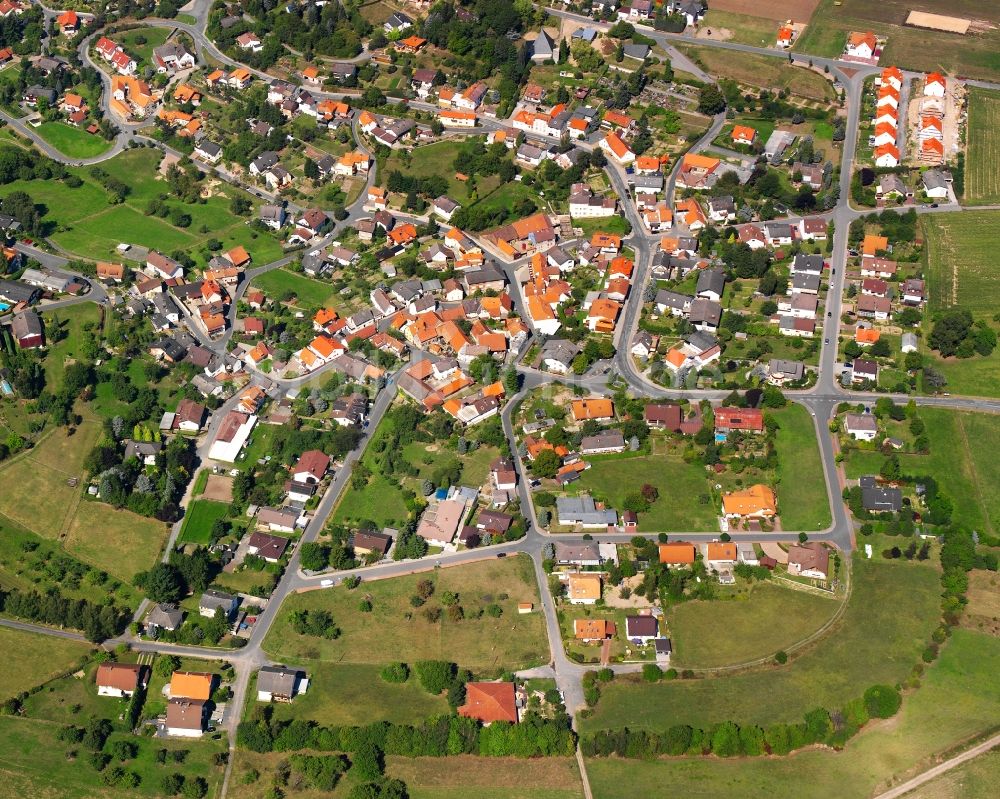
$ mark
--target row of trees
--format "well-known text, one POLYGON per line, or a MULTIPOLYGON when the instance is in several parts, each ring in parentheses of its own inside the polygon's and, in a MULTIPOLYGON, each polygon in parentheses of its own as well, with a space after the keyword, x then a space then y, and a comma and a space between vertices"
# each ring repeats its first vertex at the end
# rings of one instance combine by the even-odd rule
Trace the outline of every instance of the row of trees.
POLYGON ((124 630, 130 619, 129 610, 109 604, 96 604, 84 599, 70 599, 61 595, 54 589, 42 594, 35 591, 23 591, 12 589, 6 591, 0 590, 0 611, 12 616, 26 620, 81 630, 90 641, 99 642, 115 636, 124 630))
POLYGON ((825 709, 819 708, 806 713, 803 722, 796 724, 775 724, 765 728, 755 725, 740 725, 733 721, 722 722, 706 729, 696 728, 686 725, 674 725, 661 732, 628 729, 600 731, 581 740, 582 752, 588 756, 606 756, 615 755, 632 758, 652 758, 662 755, 715 755, 719 757, 783 755, 813 744, 824 744, 839 749, 872 718, 889 718, 898 711, 903 697, 897 689, 887 685, 874 685, 867 689, 863 697, 849 702, 842 710, 832 714, 825 709))

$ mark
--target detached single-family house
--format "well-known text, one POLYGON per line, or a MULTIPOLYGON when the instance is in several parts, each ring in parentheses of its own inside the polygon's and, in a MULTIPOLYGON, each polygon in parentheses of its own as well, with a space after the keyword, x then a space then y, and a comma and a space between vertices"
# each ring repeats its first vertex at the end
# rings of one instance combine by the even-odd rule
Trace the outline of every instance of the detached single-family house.
POLYGON ((633 643, 639 645, 646 645, 658 636, 658 622, 655 616, 649 615, 626 616, 626 638, 633 643))
POLYGON ((261 702, 291 702, 295 696, 306 692, 309 682, 304 672, 300 670, 287 668, 282 666, 265 666, 260 669, 257 676, 257 700, 261 702))
POLYGON ((201 616, 208 618, 214 618, 218 609, 221 609, 227 619, 231 618, 237 607, 240 599, 236 596, 213 589, 207 589, 201 596, 199 603, 199 612, 201 616))
POLYGON ((821 542, 808 542, 801 545, 791 545, 788 550, 788 574, 825 581, 829 578, 829 551, 821 542))
POLYGON ((96 674, 96 683, 99 696, 107 696, 122 697, 131 696, 137 690, 145 686, 145 679, 146 667, 136 664, 126 664, 110 662, 99 664, 96 674))

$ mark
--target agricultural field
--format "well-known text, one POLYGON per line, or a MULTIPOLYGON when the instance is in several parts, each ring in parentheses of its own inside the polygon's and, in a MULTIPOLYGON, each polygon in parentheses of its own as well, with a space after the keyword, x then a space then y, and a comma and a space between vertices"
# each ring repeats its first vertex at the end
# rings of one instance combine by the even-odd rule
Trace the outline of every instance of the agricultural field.
POLYGON ((666 618, 674 648, 670 664, 678 668, 706 669, 746 663, 788 648, 814 633, 836 613, 841 604, 839 600, 768 583, 756 583, 749 592, 728 600, 692 601, 682 603, 670 608, 666 618), (720 615, 726 619, 726 635, 706 636, 704 632, 718 622, 720 615))
MULTIPOLYGON (((907 677, 939 619, 939 571, 931 565, 867 560, 857 557, 853 560, 852 593, 842 619, 825 635, 783 667, 771 666, 732 676, 678 681, 651 685, 635 678, 619 678, 604 687, 593 715, 581 721, 581 730, 641 728, 660 731, 673 722, 704 726, 727 720, 760 724, 799 721, 806 712, 818 706, 834 709, 861 695, 866 687, 874 683, 895 683, 907 677), (761 701, 764 696, 780 697, 780 701, 761 701)), ((730 625, 724 623, 718 633, 725 635, 730 625)), ((719 612, 715 618, 723 623, 726 614, 719 612)))
MULTIPOLYGON (((1000 276, 991 266, 1000 243, 1000 211, 967 211, 939 215, 929 214, 921 221, 925 242, 925 264, 929 293, 928 314, 956 305, 971 312, 975 319, 983 319, 991 323, 997 309, 995 299, 1000 288, 1000 276)), ((983 396, 1000 396, 1000 349, 990 355, 965 359, 955 358, 943 359, 932 356, 932 366, 947 378, 946 390, 953 394, 983 396)), ((929 333, 930 321, 925 318, 925 328, 929 333)))
POLYGON ((852 31, 872 31, 888 40, 881 58, 881 64, 895 64, 901 68, 928 72, 937 70, 947 74, 960 75, 987 80, 998 80, 1000 72, 1000 6, 975 0, 954 0, 945 6, 934 0, 886 0, 876 3, 865 0, 821 0, 805 32, 793 48, 796 52, 834 58, 842 52, 848 34, 852 31), (933 12, 973 20, 974 24, 967 35, 904 26, 910 10, 933 12))
POLYGON ((477 671, 494 672, 504 668, 522 668, 548 661, 549 651, 541 612, 519 615, 516 608, 518 602, 531 602, 538 606, 539 596, 530 558, 521 555, 500 560, 491 559, 466 565, 368 583, 351 590, 341 586, 328 590, 307 592, 288 597, 265 641, 265 648, 276 660, 317 660, 325 663, 382 665, 397 660, 446 659, 477 671), (453 622, 446 613, 433 624, 409 602, 419 581, 431 578, 435 584, 434 595, 427 601, 428 607, 440 604, 440 596, 449 591, 456 594, 467 618, 453 622), (342 634, 334 640, 299 635, 292 630, 289 615, 294 611, 323 608, 331 613, 342 634), (495 602, 503 611, 499 619, 486 615, 476 618, 480 609, 495 602), (358 604, 367 597, 374 607, 370 613, 358 612, 358 604))
MULTIPOLYGON (((994 533, 1000 529, 1000 501, 993 489, 1000 477, 995 454, 995 443, 1000 435, 1000 419, 991 414, 968 413, 931 408, 920 408, 920 418, 925 422, 931 450, 926 455, 903 453, 898 455, 902 472, 912 476, 929 475, 936 479, 941 489, 954 503, 953 521, 971 529, 994 533)), ((853 450, 845 462, 848 479, 877 473, 884 459, 880 453, 853 450)))
POLYGON ((785 61, 771 57, 701 46, 682 45, 678 47, 710 73, 721 78, 728 78, 744 84, 776 90, 787 88, 790 93, 815 102, 826 103, 833 101, 834 93, 831 82, 821 74, 804 67, 792 66, 785 61))
POLYGON ((21 487, 17 492, 0 492, 0 514, 43 538, 61 542, 68 552, 89 564, 127 582, 138 572, 153 565, 166 539, 167 528, 164 523, 123 510, 115 510, 100 502, 84 499, 82 486, 71 487, 66 480, 82 477, 84 459, 100 435, 100 425, 88 419, 70 434, 67 429, 53 430, 30 451, 7 462, 0 470, 0 481, 21 487), (45 501, 25 502, 24 497, 45 497, 45 501), (93 535, 95 530, 101 530, 100 536, 93 535))
MULTIPOLYGON (((991 683, 1000 664, 1000 640, 965 630, 956 630, 941 652, 939 659, 927 670, 918 689, 906 695, 899 714, 887 722, 871 724, 849 742, 842 752, 814 749, 783 758, 689 758, 646 761, 611 758, 591 758, 586 764, 594 799, 610 799, 621 795, 621 785, 627 782, 635 795, 655 795, 667 784, 676 795, 698 797, 733 795, 755 799, 800 795, 818 799, 872 796, 921 772, 938 762, 938 753, 946 752, 994 725, 1000 711, 1000 694, 982 691, 982 686, 991 683)), ((964 790, 919 793, 906 795, 925 797, 983 797, 995 794, 995 785, 980 794, 964 790)), ((969 786, 980 785, 998 772, 995 760, 985 766, 985 776, 969 786)), ((753 699, 763 705, 762 697, 772 697, 780 704, 781 690, 764 690, 753 699)), ((981 758, 961 768, 976 768, 981 758)))
POLYGON ((743 15, 747 15, 780 23, 788 19, 798 22, 807 22, 819 4, 820 0, 715 0, 711 5, 712 10, 716 10, 743 15))
POLYGON ((964 202, 969 205, 1000 203, 1000 92, 976 88, 971 88, 969 92, 969 113, 967 127, 967 151, 965 163, 965 179, 964 202))
MULTIPOLYGON (((774 47, 777 32, 780 22, 760 16, 752 16, 752 9, 737 13, 718 8, 714 3, 705 16, 700 26, 701 30, 712 30, 711 38, 744 43, 760 47, 774 47)), ((790 18, 787 14, 781 17, 781 21, 790 18)))
POLYGON ((0 627, 0 648, 5 654, 0 666, 0 702, 50 679, 69 669, 73 668, 86 658, 93 649, 91 644, 3 627, 0 627))
POLYGON ((42 138, 58 150, 70 158, 81 159, 87 159, 98 156, 110 149, 112 143, 98 135, 89 133, 84 129, 71 126, 59 121, 42 123, 36 130, 42 138))

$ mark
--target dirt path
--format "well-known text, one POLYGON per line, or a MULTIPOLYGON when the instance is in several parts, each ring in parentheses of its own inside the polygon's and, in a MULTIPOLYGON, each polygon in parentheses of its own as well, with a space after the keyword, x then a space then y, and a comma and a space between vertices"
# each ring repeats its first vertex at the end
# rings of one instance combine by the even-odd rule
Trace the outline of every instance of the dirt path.
POLYGON ((1000 734, 997 734, 978 745, 934 767, 898 786, 876 796, 875 799, 896 799, 942 774, 1000 745, 1000 734))

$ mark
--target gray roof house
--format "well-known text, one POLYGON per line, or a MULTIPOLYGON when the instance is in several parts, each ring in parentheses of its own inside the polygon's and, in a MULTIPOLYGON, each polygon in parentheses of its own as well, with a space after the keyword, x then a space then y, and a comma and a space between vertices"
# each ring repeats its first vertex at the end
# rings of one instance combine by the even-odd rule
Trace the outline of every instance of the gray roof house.
POLYGON ((583 527, 600 528, 617 524, 617 513, 614 509, 598 508, 592 497, 588 496, 580 496, 576 497, 557 497, 557 516, 559 525, 570 526, 579 525, 583 527))
POLYGON ((723 293, 725 284, 725 273, 721 268, 704 269, 699 272, 696 288, 696 296, 702 297, 718 301, 721 297, 723 293))
POLYGON ((563 339, 550 339, 541 347, 541 356, 542 364, 552 371, 565 373, 571 368, 572 362, 582 349, 576 344, 563 339))
POLYGON ((308 686, 308 680, 301 670, 287 668, 282 666, 265 666, 260 669, 257 676, 257 701, 268 702, 273 701, 290 702, 294 696, 305 692, 308 686))
POLYGON ((555 43, 543 29, 531 44, 531 61, 540 62, 554 58, 555 43))
POLYGON ((580 450, 581 454, 597 454, 613 452, 620 452, 624 451, 626 443, 623 434, 618 430, 608 430, 593 436, 587 436, 582 438, 580 446, 580 450))
POLYGON ((199 615, 214 619, 217 609, 222 609, 227 618, 230 618, 238 605, 238 597, 230 594, 218 591, 214 589, 207 589, 202 595, 199 601, 199 615))
POLYGON ((602 561, 598 542, 585 542, 581 544, 573 544, 561 542, 555 542, 555 561, 561 565, 596 566, 601 565, 602 561))
POLYGON ((157 603, 147 616, 146 621, 147 627, 153 627, 173 631, 180 627, 184 617, 184 612, 175 605, 167 603, 157 603))

